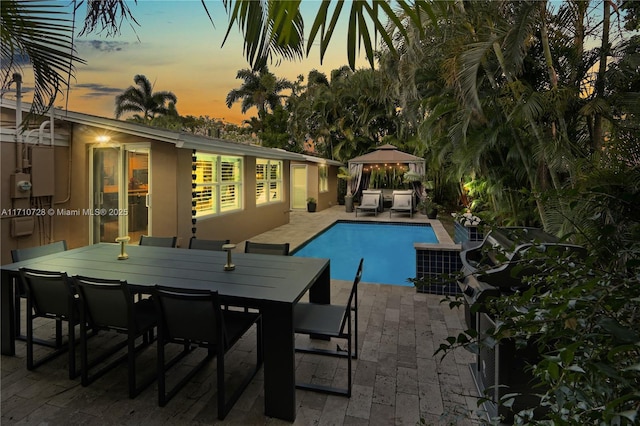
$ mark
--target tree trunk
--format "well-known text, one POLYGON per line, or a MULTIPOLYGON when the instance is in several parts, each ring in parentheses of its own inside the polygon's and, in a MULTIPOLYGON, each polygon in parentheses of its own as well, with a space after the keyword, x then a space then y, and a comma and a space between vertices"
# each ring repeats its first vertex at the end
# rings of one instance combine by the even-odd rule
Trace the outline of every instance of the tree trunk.
MULTIPOLYGON (((602 39, 598 73, 595 85, 595 97, 596 99, 604 97, 605 84, 605 74, 607 67, 607 60, 610 48, 609 43, 610 21, 610 0, 605 0, 603 3, 603 20, 602 39)), ((593 129, 593 138, 592 142, 594 151, 599 152, 603 145, 603 119, 602 114, 595 112, 594 114, 593 129)))

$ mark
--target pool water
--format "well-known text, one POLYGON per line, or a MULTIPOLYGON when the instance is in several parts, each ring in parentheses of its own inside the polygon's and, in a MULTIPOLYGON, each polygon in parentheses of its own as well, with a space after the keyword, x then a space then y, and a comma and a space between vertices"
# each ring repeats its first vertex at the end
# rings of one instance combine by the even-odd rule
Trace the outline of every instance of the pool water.
POLYGON ((437 243, 438 241, 431 226, 427 225, 380 223, 337 222, 329 228, 315 237, 293 253, 294 256, 307 257, 330 258, 331 278, 335 279, 353 281, 360 258, 364 258, 362 282, 366 282, 410 286, 414 285, 406 279, 415 277, 416 265, 416 255, 413 243, 417 242, 426 243, 437 243))

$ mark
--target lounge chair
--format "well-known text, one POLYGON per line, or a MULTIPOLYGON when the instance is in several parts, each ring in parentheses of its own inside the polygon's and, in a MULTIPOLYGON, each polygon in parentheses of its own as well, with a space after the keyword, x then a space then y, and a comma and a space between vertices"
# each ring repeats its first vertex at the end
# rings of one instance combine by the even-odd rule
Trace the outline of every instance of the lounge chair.
POLYGON ((413 211, 413 190, 395 190, 392 195, 392 205, 390 209, 390 215, 395 212, 400 213, 409 213, 410 217, 412 217, 413 211))
POLYGON ((381 192, 377 191, 363 191, 361 203, 360 205, 356 207, 356 218, 358 214, 358 211, 367 212, 373 212, 377 216, 378 211, 381 211, 381 206, 382 196, 381 192))

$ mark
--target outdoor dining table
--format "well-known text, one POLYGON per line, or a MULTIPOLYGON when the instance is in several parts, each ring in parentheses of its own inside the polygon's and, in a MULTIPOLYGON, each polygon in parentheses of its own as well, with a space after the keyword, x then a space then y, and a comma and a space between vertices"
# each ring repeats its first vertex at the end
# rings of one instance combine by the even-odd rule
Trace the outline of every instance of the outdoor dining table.
POLYGON ((119 261, 120 245, 101 243, 1 266, 1 351, 3 355, 15 355, 14 296, 14 277, 20 267, 52 271, 65 271, 69 276, 82 275, 98 278, 126 280, 133 289, 144 293, 156 284, 189 289, 206 289, 218 291, 222 302, 230 305, 260 309, 263 319, 265 415, 293 422, 296 416, 295 385, 295 342, 293 324, 293 307, 309 289, 309 301, 317 303, 330 303, 330 264, 328 259, 237 253, 233 253, 232 261, 236 270, 224 271, 228 253, 222 252, 131 245, 125 247, 130 258, 119 261))

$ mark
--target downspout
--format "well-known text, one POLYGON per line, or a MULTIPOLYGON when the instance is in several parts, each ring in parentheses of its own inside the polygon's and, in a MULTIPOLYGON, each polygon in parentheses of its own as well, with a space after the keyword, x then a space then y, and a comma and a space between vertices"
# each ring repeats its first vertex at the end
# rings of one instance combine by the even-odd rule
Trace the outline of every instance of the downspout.
POLYGON ((22 96, 21 92, 22 82, 22 76, 18 73, 13 73, 13 80, 16 84, 16 128, 15 132, 16 152, 16 163, 15 172, 22 172, 23 168, 22 143, 22 96))
MULTIPOLYGON (((66 196, 63 200, 55 201, 53 196, 52 199, 52 205, 62 204, 66 203, 70 200, 71 192, 72 168, 72 157, 73 132, 74 126, 71 124, 69 134, 68 159, 67 163, 68 165, 67 190, 66 196)), ((51 114, 51 145, 53 146, 54 137, 53 112, 51 114)), ((53 238, 53 216, 51 216, 51 221, 50 238, 54 239, 53 238)))
MULTIPOLYGON (((74 126, 72 125, 69 134, 68 161, 68 171, 67 194, 65 199, 57 201, 54 201, 54 204, 61 204, 66 203, 70 200, 71 190, 72 165, 72 150, 73 132, 74 126)), ((53 140, 53 135, 52 138, 53 140)))

